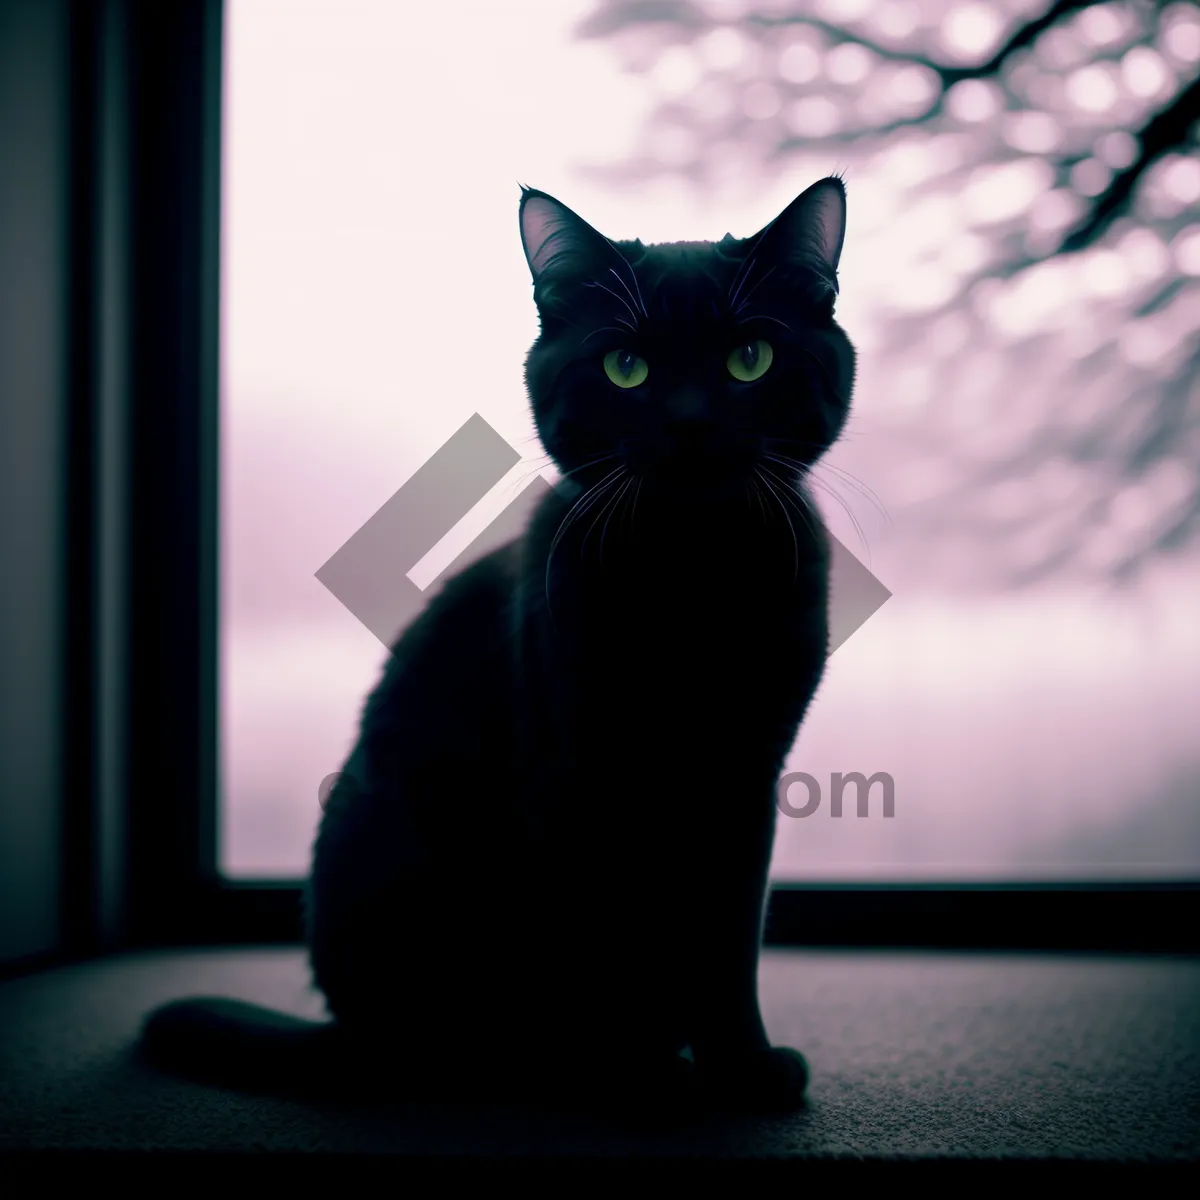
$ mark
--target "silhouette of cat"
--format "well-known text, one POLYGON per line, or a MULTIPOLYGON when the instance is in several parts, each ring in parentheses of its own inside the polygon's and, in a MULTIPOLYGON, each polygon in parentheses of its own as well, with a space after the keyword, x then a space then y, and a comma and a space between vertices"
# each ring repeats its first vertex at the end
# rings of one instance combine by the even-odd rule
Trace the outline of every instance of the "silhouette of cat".
POLYGON ((846 212, 842 181, 827 177, 809 188, 752 238, 662 245, 610 241, 550 195, 523 187, 518 218, 541 325, 524 370, 540 440, 565 477, 539 504, 524 535, 451 577, 401 637, 363 713, 359 738, 325 804, 306 893, 307 938, 313 975, 333 1020, 322 1026, 225 999, 182 1000, 151 1014, 143 1043, 161 1064, 241 1086, 316 1086, 352 1099, 370 1093, 598 1101, 614 1112, 689 1112, 695 1104, 783 1112, 802 1104, 808 1068, 797 1050, 770 1045, 759 1010, 756 975, 776 813, 775 784, 824 669, 827 653, 828 541, 804 475, 837 438, 848 416, 856 355, 833 315, 846 212))

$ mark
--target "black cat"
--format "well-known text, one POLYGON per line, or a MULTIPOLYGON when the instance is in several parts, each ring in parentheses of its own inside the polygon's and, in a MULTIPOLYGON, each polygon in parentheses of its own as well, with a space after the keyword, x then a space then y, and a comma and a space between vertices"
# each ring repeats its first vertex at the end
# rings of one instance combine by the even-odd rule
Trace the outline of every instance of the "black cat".
POLYGON ((151 1016, 146 1043, 164 1061, 222 1076, 341 1077, 347 1088, 430 1094, 601 1098, 625 1108, 708 1099, 738 1108, 787 1110, 801 1103, 808 1072, 799 1052, 770 1045, 759 1010, 756 977, 780 771, 827 661, 828 544, 804 483, 806 472, 837 438, 847 418, 856 357, 833 315, 846 206, 840 179, 818 181, 755 237, 710 243, 611 242, 548 194, 523 188, 519 224, 542 326, 525 371, 541 442, 566 479, 542 501, 524 535, 451 578, 399 640, 363 715, 360 738, 326 803, 306 898, 312 972, 335 1020, 318 1027, 226 1001, 180 1001, 151 1016))

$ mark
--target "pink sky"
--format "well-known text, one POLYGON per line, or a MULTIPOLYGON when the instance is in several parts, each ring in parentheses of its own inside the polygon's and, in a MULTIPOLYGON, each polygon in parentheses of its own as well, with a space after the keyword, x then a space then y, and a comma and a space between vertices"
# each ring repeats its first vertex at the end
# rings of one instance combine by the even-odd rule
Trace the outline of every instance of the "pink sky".
MULTIPOLYGON (((411 575, 423 586, 511 499, 516 484, 538 465, 520 372, 537 324, 516 225, 517 181, 555 193, 611 236, 667 240, 753 233, 811 180, 843 164, 818 154, 769 186, 734 177, 703 206, 671 184, 625 193, 602 188, 575 168, 616 158, 630 146, 648 94, 619 73, 608 48, 569 44, 566 30, 586 6, 561 0, 460 4, 451 9, 374 0, 232 0, 228 7, 224 244, 223 435, 223 865, 234 874, 301 875, 307 867, 321 778, 338 768, 384 650, 316 580, 313 573, 475 411, 528 456, 411 575), (485 320, 468 347, 454 333, 464 290, 485 320)), ((1160 861, 1122 863, 1119 832, 1146 806, 1192 806, 1200 770, 1186 714, 1200 702, 1200 637, 1190 614, 1195 572, 1168 572, 1125 602, 1080 587, 969 603, 931 588, 920 563, 899 555, 867 504, 858 503, 876 572, 896 596, 835 658, 791 765, 826 779, 832 771, 889 771, 897 781, 897 818, 782 821, 775 870, 782 877, 865 879, 1195 873, 1200 847, 1163 841, 1160 861), (1100 838, 1093 862, 1065 862, 1076 834, 1100 838)), ((893 404, 922 402, 869 362, 882 296, 895 303, 895 279, 912 279, 904 297, 914 307, 933 302, 970 257, 972 208, 935 195, 893 235, 899 184, 913 165, 901 152, 850 168, 850 227, 842 269, 842 321, 867 357, 853 442, 834 457, 871 483, 872 436, 893 404), (951 248, 931 265, 924 257, 933 243, 951 248)), ((988 203, 1029 204, 1040 183, 1017 172, 993 182, 988 203)), ((649 81, 653 89, 687 87, 678 59, 649 81)), ((1062 313, 1077 278, 1050 279, 1062 313)), ((984 36, 968 11, 950 36, 984 36)), ((836 512, 834 530, 862 557, 862 547, 836 512)), ((905 496, 883 496, 901 521, 905 496)), ((729 38, 706 53, 738 54, 729 38)))

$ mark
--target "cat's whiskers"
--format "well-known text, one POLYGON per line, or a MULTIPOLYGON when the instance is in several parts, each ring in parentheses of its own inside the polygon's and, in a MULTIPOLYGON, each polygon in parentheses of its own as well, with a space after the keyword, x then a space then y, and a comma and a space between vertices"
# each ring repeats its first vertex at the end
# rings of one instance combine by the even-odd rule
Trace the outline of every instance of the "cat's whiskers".
POLYGON ((732 310, 737 304, 741 289, 748 280, 757 258, 757 248, 756 246, 739 269, 730 288, 730 293, 728 297, 728 305, 732 310))
MULTIPOLYGON (((814 473, 823 470, 833 471, 840 477, 839 481, 853 487, 864 499, 868 500, 884 519, 890 524, 891 518, 878 495, 863 482, 851 473, 833 463, 821 461, 809 464, 784 454, 768 452, 765 457, 785 462, 798 470, 803 474, 814 473)), ((766 444, 804 445, 798 442, 786 442, 778 443, 770 438, 766 444)), ((820 446, 810 445, 809 449, 822 450, 820 446)))
MULTIPOLYGON (((612 488, 601 506, 591 505, 593 515, 580 544, 580 561, 584 559, 586 552, 586 546, 597 524, 607 513, 611 516, 611 512, 628 484, 629 480, 622 480, 621 486, 612 488)), ((605 520, 605 529, 608 524, 605 520)))
POLYGON ((768 524, 769 520, 762 494, 762 490, 756 478, 747 481, 746 486, 748 490, 748 494, 754 497, 757 501, 764 526, 768 524))
POLYGON ((527 471, 510 481, 504 490, 504 494, 506 498, 511 495, 514 490, 525 484, 534 476, 539 474, 545 470, 548 464, 536 464, 527 471))
POLYGON ((620 465, 582 494, 564 517, 556 531, 547 555, 544 577, 544 591, 548 614, 553 625, 554 621, 550 591, 550 578, 553 559, 556 549, 572 524, 577 520, 603 495, 606 490, 617 482, 626 468, 620 465))
POLYGON ((757 478, 750 480, 751 494, 758 503, 760 518, 762 519, 764 526, 768 524, 768 519, 762 492, 761 486, 757 478))
POLYGON ((794 564, 793 583, 798 578, 799 558, 799 546, 794 527, 792 523, 786 502, 779 494, 762 467, 755 467, 755 473, 766 486, 769 492, 778 503, 787 523, 793 544, 794 564))
POLYGON ((569 478, 582 471, 609 461, 617 461, 618 455, 614 453, 610 453, 597 458, 573 468, 569 471, 561 472, 563 478, 569 478))
POLYGON ((511 494, 513 489, 525 483, 535 475, 545 471, 549 466, 557 469, 564 480, 580 472, 602 464, 609 461, 614 461, 619 457, 615 454, 607 454, 575 467, 568 471, 561 471, 550 454, 544 454, 535 459, 524 460, 532 464, 531 468, 513 480, 505 490, 505 495, 511 494))
POLYGON ((620 476, 626 468, 619 465, 601 480, 583 493, 576 501, 560 523, 552 541, 548 556, 548 563, 572 523, 580 518, 620 476))
POLYGON ((589 506, 589 510, 592 514, 592 519, 588 524, 587 533, 583 533, 583 539, 580 543, 580 558, 582 559, 587 550, 588 541, 595 531, 596 524, 606 512, 610 512, 631 482, 623 477, 629 473, 623 472, 619 479, 614 479, 612 487, 608 488, 608 495, 603 504, 594 504, 589 506))
POLYGON ((832 464, 817 464, 814 474, 822 469, 837 472, 835 480, 826 481, 828 486, 832 486, 835 481, 852 487, 859 496, 871 503, 886 523, 891 524, 891 518, 882 503, 869 488, 854 477, 843 471, 832 464))
POLYGON ((813 477, 812 482, 826 494, 836 501, 847 515, 853 526, 863 547, 867 554, 869 565, 871 557, 871 552, 863 529, 858 519, 844 499, 826 482, 813 477))
POLYGON ((601 535, 599 555, 599 562, 603 564, 603 553, 608 526, 614 514, 622 509, 624 502, 628 495, 629 490, 633 487, 636 481, 634 476, 630 475, 624 482, 615 495, 613 506, 605 520, 601 535))
POLYGON ((744 295, 734 311, 736 316, 740 315, 745 309, 751 297, 774 272, 778 267, 773 266, 761 276, 761 277, 744 295))
MULTIPOLYGON (((871 551, 861 524, 844 499, 825 481, 819 479, 810 471, 805 471, 803 476, 836 501, 846 513, 852 524, 867 554, 869 563, 871 555, 871 551)), ((785 484, 802 503, 807 505, 808 501, 800 487, 794 483, 785 484)))
POLYGON ((628 285, 614 268, 610 267, 609 270, 623 287, 629 295, 631 301, 641 309, 642 315, 648 317, 644 304, 641 298, 640 287, 637 280, 636 274, 631 265, 629 268, 635 287, 639 290, 635 299, 634 293, 629 289, 628 285))
MULTIPOLYGON (((608 286, 598 281, 592 280, 587 282, 582 286, 599 288, 610 295, 625 307, 633 321, 633 328, 636 329, 638 322, 638 313, 632 308, 627 300, 608 286)), ((622 318, 615 318, 619 320, 622 318)))
POLYGON ((751 316, 744 318, 745 320, 768 321, 772 322, 781 326, 790 333, 793 333, 792 328, 783 321, 779 319, 765 314, 756 313, 751 316))
POLYGON ((763 466, 764 471, 779 484, 785 488, 787 492, 797 502, 798 512, 807 518, 813 504, 812 500, 805 490, 804 483, 809 478, 809 474, 790 465, 781 472, 778 467, 763 466))
POLYGON ((767 466, 762 469, 783 488, 785 497, 792 499, 794 511, 804 522, 807 529, 816 538, 818 534, 814 519, 819 519, 811 498, 805 491, 798 473, 793 469, 789 469, 787 477, 767 466))
POLYGON ((633 326, 619 317, 614 319, 621 322, 621 327, 615 326, 600 327, 594 330, 583 339, 579 344, 580 350, 592 338, 603 332, 614 332, 620 334, 625 329, 636 332, 633 326))
POLYGON ((581 520, 589 510, 593 512, 593 517, 581 542, 580 549, 580 557, 582 561, 588 539, 594 530, 597 522, 604 514, 620 493, 621 489, 617 486, 628 471, 622 466, 612 474, 616 475, 604 489, 608 494, 598 512, 596 510, 603 494, 599 491, 593 501, 583 510, 579 514, 576 520, 581 520))

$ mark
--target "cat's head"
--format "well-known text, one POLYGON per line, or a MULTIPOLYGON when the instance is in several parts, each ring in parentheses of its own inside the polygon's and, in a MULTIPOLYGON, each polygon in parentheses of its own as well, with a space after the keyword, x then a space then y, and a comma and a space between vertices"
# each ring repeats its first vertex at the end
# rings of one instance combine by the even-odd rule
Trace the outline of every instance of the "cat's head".
POLYGON ((542 329, 526 360, 526 380, 541 441, 563 472, 587 487, 621 465, 661 494, 697 496, 739 489, 771 457, 810 466, 834 443, 848 416, 855 366, 854 348, 834 319, 837 269, 845 232, 845 190, 839 178, 825 178, 807 189, 764 229, 750 238, 660 245, 610 241, 551 195, 524 188, 520 204, 520 228, 542 329))

